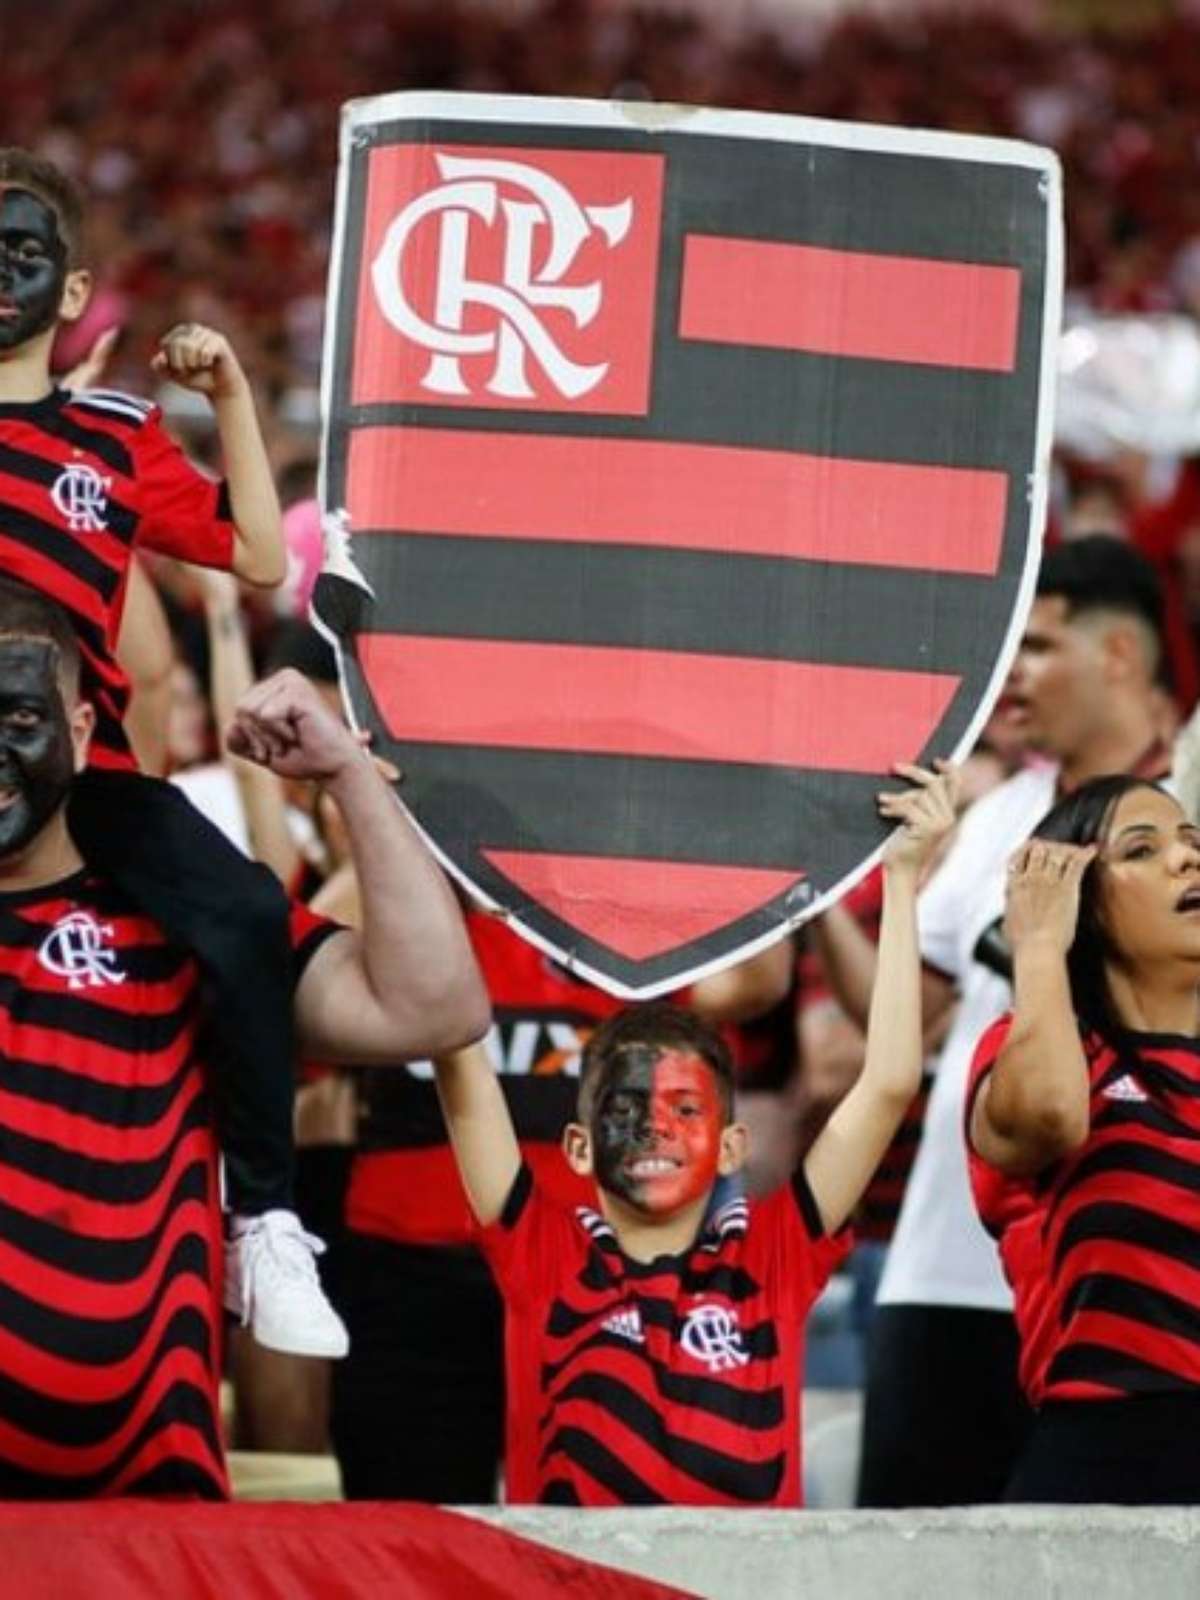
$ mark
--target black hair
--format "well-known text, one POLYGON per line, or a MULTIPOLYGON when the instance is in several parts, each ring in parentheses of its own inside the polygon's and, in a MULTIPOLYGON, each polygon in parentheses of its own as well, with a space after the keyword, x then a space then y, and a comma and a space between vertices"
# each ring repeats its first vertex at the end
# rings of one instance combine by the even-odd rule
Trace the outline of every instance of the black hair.
MULTIPOLYGON (((1123 1030, 1109 988, 1106 967, 1115 952, 1104 922, 1099 898, 1100 884, 1097 859, 1092 859, 1082 876, 1075 936, 1066 959, 1073 1006, 1079 1019, 1087 1026, 1110 1036, 1123 1030)), ((1033 838, 1082 846, 1104 844, 1117 804, 1128 794, 1140 789, 1162 793, 1160 786, 1148 779, 1129 775, 1107 775, 1090 780, 1058 801, 1034 829, 1033 838)))
POLYGON ((1069 618, 1096 612, 1113 612, 1140 622, 1146 632, 1152 676, 1160 677, 1165 659, 1163 595, 1158 575, 1149 560, 1125 540, 1101 533, 1063 542, 1047 551, 1041 563, 1036 590, 1038 597, 1059 597, 1065 602, 1069 618))
POLYGON ((696 1054, 711 1067, 727 1122, 732 1119, 734 1102, 734 1068, 730 1050, 719 1032, 695 1013, 665 1002, 648 1002, 626 1008, 605 1020, 588 1039, 583 1054, 577 1105, 578 1117, 587 1122, 596 1098, 598 1086, 624 1051, 647 1049, 656 1052, 679 1050, 696 1054))
POLYGON ((82 265, 84 253, 84 203, 82 193, 72 178, 50 161, 24 149, 9 146, 0 148, 0 187, 10 186, 26 190, 37 197, 54 212, 66 248, 68 269, 75 269, 82 265))
POLYGON ((58 603, 42 593, 4 575, 0 575, 0 636, 43 639, 55 645, 58 654, 60 675, 73 693, 78 691, 81 661, 78 639, 68 614, 58 603))

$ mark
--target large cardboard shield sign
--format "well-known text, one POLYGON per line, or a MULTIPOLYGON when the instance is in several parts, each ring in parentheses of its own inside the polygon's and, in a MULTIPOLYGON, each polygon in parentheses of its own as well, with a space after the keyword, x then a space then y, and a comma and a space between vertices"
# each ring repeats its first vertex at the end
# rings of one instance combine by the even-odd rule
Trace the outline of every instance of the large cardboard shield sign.
POLYGON ((763 946, 843 890, 875 858, 885 837, 873 801, 892 762, 958 755, 971 745, 1003 681, 1036 571, 1050 433, 1050 383, 1060 307, 1060 176, 1051 153, 1012 142, 678 107, 402 93, 350 104, 344 113, 326 355, 323 502, 344 528, 316 590, 316 616, 337 639, 352 712, 406 775, 403 797, 444 863, 537 943, 616 994, 650 997, 763 946))

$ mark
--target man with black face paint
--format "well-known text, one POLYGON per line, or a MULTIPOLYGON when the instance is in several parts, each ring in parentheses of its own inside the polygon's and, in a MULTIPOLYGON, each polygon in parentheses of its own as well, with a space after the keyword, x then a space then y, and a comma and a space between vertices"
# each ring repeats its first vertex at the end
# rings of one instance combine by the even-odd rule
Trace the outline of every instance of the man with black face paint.
MULTIPOLYGON (((69 621, 53 603, 0 577, 0 1227, 0 1345, 6 1351, 0 1397, 0 1498, 65 1498, 117 1494, 223 1497, 227 1492, 219 1424, 221 1232, 203 1027, 209 1005, 195 961, 115 883, 84 860, 71 833, 67 801, 86 759, 95 713, 79 696, 79 656, 69 621)), ((229 737, 232 750, 285 776, 320 780, 334 797, 346 823, 363 890, 362 932, 354 934, 297 906, 292 907, 290 995, 299 1036, 314 1058, 372 1065, 467 1042, 488 1026, 487 1000, 453 896, 364 749, 299 674, 284 672, 258 684, 242 702, 229 737)))
POLYGON ((46 641, 0 638, 0 863, 17 857, 43 831, 63 805, 74 772, 73 743, 58 684, 54 648, 46 641))
POLYGON ((600 1211, 556 1207, 523 1164, 503 1095, 482 1050, 466 1050, 436 1062, 438 1089, 465 1187, 482 1230, 481 1243, 506 1303, 507 1426, 506 1493, 509 1501, 588 1505, 635 1504, 798 1505, 801 1499, 800 1416, 804 1317, 850 1241, 843 1229, 919 1085, 922 1058, 915 902, 921 868, 954 821, 955 772, 897 766, 912 788, 879 796, 880 815, 901 825, 887 849, 879 966, 863 1071, 787 1185, 755 1203, 738 1198, 708 1214, 717 1180, 738 1171, 747 1153, 747 1130, 734 1119, 732 1067, 722 1038, 695 1015, 661 1003, 629 1009, 600 1025, 584 1052, 576 1120, 565 1130, 564 1151, 572 1169, 596 1179, 600 1211))
POLYGON ((152 363, 154 370, 209 400, 224 456, 227 479, 218 484, 195 470, 168 436, 158 408, 127 394, 97 389, 71 393, 53 384, 49 361, 57 327, 77 320, 87 305, 92 280, 83 260, 83 202, 71 182, 51 164, 20 149, 0 149, 0 568, 64 605, 80 639, 83 695, 96 710, 87 780, 74 787, 71 804, 74 833, 88 861, 118 879, 139 905, 198 957, 221 999, 216 1016, 222 1044, 213 1061, 231 1219, 226 1301, 262 1344, 297 1354, 333 1357, 346 1353, 346 1330, 321 1291, 310 1243, 293 1209, 292 1102, 295 1052, 291 1026, 286 901, 269 876, 225 847, 216 831, 175 793, 141 785, 124 727, 130 686, 116 654, 130 565, 139 547, 232 571, 248 583, 274 585, 284 574, 284 549, 279 507, 248 380, 226 339, 191 323, 170 329, 152 363))

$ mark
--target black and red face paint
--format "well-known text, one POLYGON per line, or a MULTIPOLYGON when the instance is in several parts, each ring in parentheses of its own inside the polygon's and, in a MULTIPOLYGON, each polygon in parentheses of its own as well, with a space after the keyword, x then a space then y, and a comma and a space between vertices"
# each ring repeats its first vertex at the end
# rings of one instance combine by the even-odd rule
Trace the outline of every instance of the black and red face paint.
POLYGON ((644 1212, 668 1216, 706 1195, 716 1180, 725 1113, 712 1067, 694 1052, 636 1046, 622 1050, 607 1071, 594 1104, 590 1125, 597 1181, 603 1189, 644 1212))
POLYGON ((68 251, 53 208, 30 191, 14 185, 0 186, 0 352, 17 349, 53 326, 57 318, 68 268, 68 251))

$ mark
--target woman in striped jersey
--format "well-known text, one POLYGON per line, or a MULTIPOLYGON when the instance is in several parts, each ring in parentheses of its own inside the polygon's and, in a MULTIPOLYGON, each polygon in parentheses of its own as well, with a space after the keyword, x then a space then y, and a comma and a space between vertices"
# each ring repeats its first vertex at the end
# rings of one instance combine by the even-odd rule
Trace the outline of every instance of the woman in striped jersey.
POLYGON ((1023 1382, 1038 1415, 1031 1439, 1009 1485, 1008 1498, 1022 1502, 1200 1503, 1200 1098, 1200 832, 1170 795, 1142 779, 1112 776, 1094 780, 1058 802, 1010 864, 1006 920, 1015 962, 1013 1013, 985 1032, 976 1053, 966 1111, 972 1182, 982 1220, 996 1238, 1016 1297, 1023 1382))

